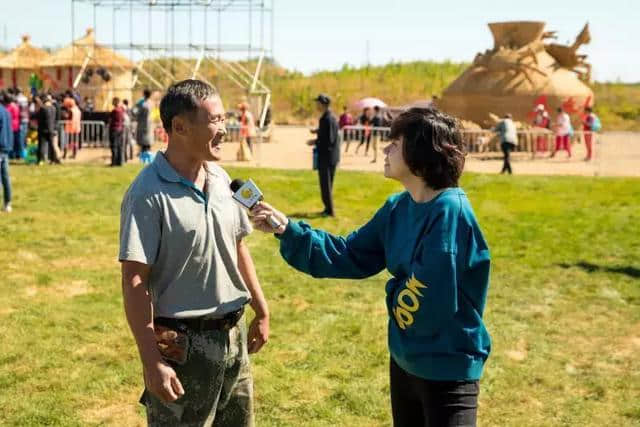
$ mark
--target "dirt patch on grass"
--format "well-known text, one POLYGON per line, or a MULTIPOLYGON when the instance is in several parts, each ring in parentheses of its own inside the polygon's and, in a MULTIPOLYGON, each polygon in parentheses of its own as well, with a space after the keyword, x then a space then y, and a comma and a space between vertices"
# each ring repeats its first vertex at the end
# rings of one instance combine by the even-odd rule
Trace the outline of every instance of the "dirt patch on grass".
POLYGON ((619 342, 614 346, 615 350, 614 355, 622 358, 637 357, 638 353, 640 353, 640 323, 637 323, 631 330, 631 334, 628 335, 621 338, 619 342))
POLYGON ((69 298, 90 293, 91 291, 88 281, 84 280, 74 280, 64 283, 59 283, 52 286, 43 287, 29 286, 24 288, 24 292, 25 296, 32 298, 37 296, 41 296, 49 298, 69 298))
POLYGON ((41 259, 40 256, 35 253, 24 250, 19 250, 16 256, 16 259, 20 259, 24 261, 37 261, 41 259))
POLYGON ((38 293, 38 288, 35 286, 29 286, 24 288, 24 292, 27 297, 33 297, 37 295, 38 293))
POLYGON ((54 288, 57 294, 69 298, 77 296, 86 294, 90 292, 90 288, 88 282, 85 280, 74 280, 66 284, 56 285, 54 288))
POLYGON ((527 345, 524 339, 520 339, 517 344, 515 349, 505 351, 506 356, 513 360, 520 362, 520 361, 524 361, 527 357, 527 345))
POLYGON ((92 402, 91 407, 82 411, 80 415, 83 421, 87 424, 93 424, 130 427, 141 427, 146 425, 145 419, 138 413, 138 405, 139 393, 134 390, 130 392, 119 394, 121 398, 118 402, 110 401, 98 401, 92 402))
POLYGON ((306 310, 310 307, 310 305, 305 299, 297 297, 294 297, 291 302, 296 312, 302 312, 306 310))
POLYGON ((8 274, 7 273, 6 279, 7 277, 7 281, 11 282, 28 283, 33 283, 34 279, 34 276, 30 274, 23 273, 17 272, 13 272, 8 274))
POLYGON ((76 257, 72 258, 64 258, 52 260, 50 264, 54 269, 85 269, 108 268, 119 268, 119 264, 115 258, 109 257, 93 257, 89 258, 85 257, 76 257))
POLYGON ((2 307, 4 308, 0 308, 0 316, 7 316, 11 314, 16 311, 15 309, 8 307, 2 307))

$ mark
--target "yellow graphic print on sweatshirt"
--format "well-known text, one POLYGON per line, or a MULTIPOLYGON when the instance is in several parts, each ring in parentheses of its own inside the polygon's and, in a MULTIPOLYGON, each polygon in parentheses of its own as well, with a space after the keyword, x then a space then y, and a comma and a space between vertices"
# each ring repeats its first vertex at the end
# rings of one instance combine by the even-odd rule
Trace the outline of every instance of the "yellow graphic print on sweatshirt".
POLYGON ((399 327, 404 330, 413 324, 414 320, 413 314, 420 309, 420 300, 423 296, 419 289, 427 288, 427 285, 423 284, 413 276, 407 283, 405 288, 398 294, 395 306, 392 311, 399 327))

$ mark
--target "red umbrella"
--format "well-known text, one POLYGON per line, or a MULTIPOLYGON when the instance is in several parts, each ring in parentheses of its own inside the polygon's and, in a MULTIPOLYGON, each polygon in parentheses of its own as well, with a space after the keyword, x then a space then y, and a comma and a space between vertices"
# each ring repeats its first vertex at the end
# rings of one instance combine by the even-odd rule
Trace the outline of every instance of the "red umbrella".
POLYGON ((383 108, 387 107, 387 105, 381 100, 377 98, 369 97, 361 99, 354 104, 354 108, 358 110, 362 110, 365 108, 372 108, 376 106, 383 108))

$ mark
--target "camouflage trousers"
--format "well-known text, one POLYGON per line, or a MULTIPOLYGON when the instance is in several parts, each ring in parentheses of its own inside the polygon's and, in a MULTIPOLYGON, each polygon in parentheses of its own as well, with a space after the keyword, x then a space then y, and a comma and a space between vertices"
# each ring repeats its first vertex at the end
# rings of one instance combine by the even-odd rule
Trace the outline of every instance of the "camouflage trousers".
POLYGON ((253 384, 248 357, 245 318, 243 317, 236 326, 227 331, 222 330, 194 331, 187 328, 182 329, 189 338, 188 358, 183 365, 168 361, 174 369, 185 391, 185 395, 173 402, 167 404, 146 390, 139 401, 146 406, 148 426, 214 426, 253 427, 253 384))

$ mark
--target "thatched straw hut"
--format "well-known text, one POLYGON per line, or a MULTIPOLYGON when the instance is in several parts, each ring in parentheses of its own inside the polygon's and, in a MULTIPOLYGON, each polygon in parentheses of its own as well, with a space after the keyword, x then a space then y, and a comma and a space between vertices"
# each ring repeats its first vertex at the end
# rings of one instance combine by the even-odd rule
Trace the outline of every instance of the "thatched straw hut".
POLYGON ((134 63, 110 49, 96 43, 95 36, 93 29, 89 28, 85 36, 75 41, 71 44, 55 52, 40 64, 46 89, 50 88, 55 91, 62 91, 72 88, 78 78, 76 89, 82 97, 93 98, 95 107, 100 110, 109 110, 111 99, 115 96, 131 101, 134 63))
POLYGON ((5 55, 0 58, 0 88, 6 88, 18 86, 26 92, 28 91, 30 78, 32 74, 37 74, 39 69, 39 63, 49 57, 49 53, 42 49, 35 47, 31 44, 29 34, 22 36, 22 43, 5 55))

